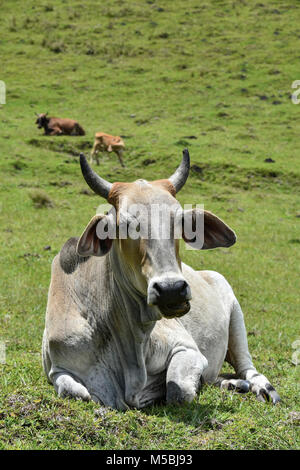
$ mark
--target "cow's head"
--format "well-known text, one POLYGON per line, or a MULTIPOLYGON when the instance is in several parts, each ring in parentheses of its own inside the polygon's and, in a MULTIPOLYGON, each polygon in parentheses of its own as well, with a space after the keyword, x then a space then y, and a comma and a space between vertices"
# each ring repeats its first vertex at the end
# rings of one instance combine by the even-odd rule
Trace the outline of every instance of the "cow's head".
POLYGON ((36 113, 37 118, 36 120, 36 124, 37 124, 39 129, 44 128, 46 127, 49 121, 48 112, 46 113, 38 114, 36 113))
POLYGON ((189 174, 190 162, 188 150, 184 150, 182 162, 171 178, 152 181, 138 180, 132 183, 117 183, 111 184, 96 174, 90 167, 82 153, 80 157, 81 168, 84 178, 93 191, 104 198, 114 207, 108 214, 94 216, 78 241, 77 251, 80 256, 102 256, 108 253, 114 245, 111 256, 123 271, 126 278, 134 287, 136 293, 145 296, 149 305, 157 306, 161 315, 169 318, 182 316, 190 310, 191 290, 182 273, 179 252, 179 245, 178 226, 185 241, 199 249, 209 249, 217 247, 228 247, 235 243, 236 238, 234 233, 228 226, 212 213, 197 209, 183 211, 176 197, 176 193, 183 187, 189 174), (203 223, 198 227, 202 232, 201 243, 195 242, 195 235, 189 237, 183 229, 185 218, 191 222, 191 226, 198 230, 196 222, 200 214, 203 223), (102 235, 115 224, 116 228, 116 240, 102 235))

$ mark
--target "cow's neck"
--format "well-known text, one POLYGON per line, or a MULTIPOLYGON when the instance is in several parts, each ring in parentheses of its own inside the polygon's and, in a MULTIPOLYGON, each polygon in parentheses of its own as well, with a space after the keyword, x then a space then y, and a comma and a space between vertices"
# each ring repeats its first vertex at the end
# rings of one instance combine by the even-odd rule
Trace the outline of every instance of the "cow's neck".
POLYGON ((46 133, 50 131, 48 124, 49 124, 49 121, 46 120, 46 122, 45 120, 43 124, 44 128, 44 129, 46 133))
MULTIPOLYGON (((130 312, 129 316, 127 311, 125 313, 126 319, 130 320, 131 323, 135 330, 139 330, 142 336, 149 334, 147 333, 152 330, 156 321, 160 319, 161 317, 156 307, 150 307, 147 303, 147 298, 146 294, 143 294, 137 289, 132 281, 135 277, 131 268, 121 254, 117 240, 113 245, 109 255, 110 264, 110 268, 113 274, 114 288, 118 290, 122 298, 125 302, 135 306, 134 310, 130 312)), ((122 308, 123 303, 117 307, 122 308)))
POLYGON ((132 406, 137 406, 138 394, 145 386, 147 381, 146 360, 150 337, 151 332, 154 327, 155 321, 159 318, 156 308, 148 306, 146 296, 141 295, 134 286, 130 280, 131 278, 128 266, 120 253, 118 246, 114 244, 109 254, 109 262, 112 275, 112 297, 114 306, 112 314, 109 321, 111 330, 115 340, 115 344, 117 348, 124 373, 124 378, 125 398, 126 402, 132 406))

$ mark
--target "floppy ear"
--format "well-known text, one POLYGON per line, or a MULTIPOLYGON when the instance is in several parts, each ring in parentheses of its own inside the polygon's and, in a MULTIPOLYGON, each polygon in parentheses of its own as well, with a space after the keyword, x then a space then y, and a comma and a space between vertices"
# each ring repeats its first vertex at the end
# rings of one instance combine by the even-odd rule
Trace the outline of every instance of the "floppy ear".
POLYGON ((193 209, 191 210, 184 211, 183 238, 189 245, 196 249, 210 249, 218 247, 229 247, 236 242, 236 236, 233 230, 228 226, 224 222, 211 212, 199 209, 193 209))
POLYGON ((109 220, 107 216, 98 214, 93 217, 89 223, 81 236, 78 241, 76 250, 78 255, 83 257, 92 256, 103 256, 107 254, 111 248, 113 239, 108 237, 107 231, 109 226, 109 220), (102 237, 103 233, 107 233, 106 238, 102 237), (98 228, 97 230, 98 224, 100 224, 98 228))

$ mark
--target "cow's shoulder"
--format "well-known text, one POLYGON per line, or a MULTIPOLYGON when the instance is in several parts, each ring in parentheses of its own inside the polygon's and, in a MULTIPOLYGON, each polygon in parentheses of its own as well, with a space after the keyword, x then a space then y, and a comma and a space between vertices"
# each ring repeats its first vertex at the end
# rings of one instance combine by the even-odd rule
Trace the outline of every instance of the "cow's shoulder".
POLYGON ((72 237, 64 244, 59 254, 59 264, 63 271, 67 274, 72 274, 77 268, 81 264, 87 261, 91 257, 82 257, 78 255, 76 250, 78 239, 78 237, 72 237))
POLYGON ((198 271, 198 273, 201 277, 207 284, 211 288, 215 295, 219 294, 218 295, 224 305, 232 305, 232 302, 235 298, 232 287, 227 280, 223 275, 214 271, 206 270, 204 271, 198 271))
POLYGON ((208 283, 212 285, 219 285, 230 286, 228 282, 224 276, 220 273, 215 271, 209 270, 200 270, 202 271, 197 271, 200 276, 208 283))

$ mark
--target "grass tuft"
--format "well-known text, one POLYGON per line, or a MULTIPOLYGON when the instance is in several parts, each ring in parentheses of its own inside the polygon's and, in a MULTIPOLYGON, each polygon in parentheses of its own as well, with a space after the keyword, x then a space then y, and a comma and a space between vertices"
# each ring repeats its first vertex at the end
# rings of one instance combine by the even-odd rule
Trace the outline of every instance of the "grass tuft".
POLYGON ((50 197, 49 197, 45 191, 38 189, 34 189, 28 192, 28 194, 33 203, 36 208, 50 208, 54 207, 54 204, 50 197))

